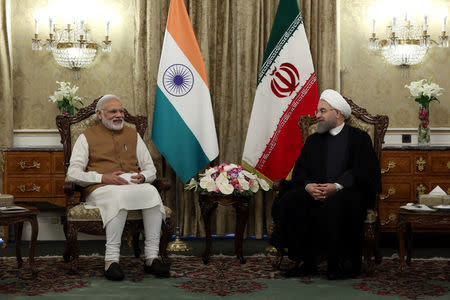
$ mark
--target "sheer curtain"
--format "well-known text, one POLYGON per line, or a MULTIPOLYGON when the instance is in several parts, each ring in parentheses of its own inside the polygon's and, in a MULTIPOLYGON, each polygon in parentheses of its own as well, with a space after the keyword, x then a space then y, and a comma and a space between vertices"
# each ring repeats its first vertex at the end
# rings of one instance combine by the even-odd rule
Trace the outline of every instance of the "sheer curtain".
POLYGON ((13 102, 12 79, 12 56, 11 51, 10 28, 10 0, 0 0, 0 77, 0 147, 7 147, 12 146, 13 140, 13 102))
MULTIPOLYGON (((257 81, 257 77, 279 0, 204 0, 200 1, 184 0, 205 62, 210 88, 220 152, 219 156, 212 164, 223 162, 240 164, 257 81)), ((149 118, 149 127, 151 129, 156 81, 160 55, 170 0, 153 1, 135 0, 136 13, 135 18, 136 33, 135 40, 135 61, 133 79, 134 98, 136 111, 147 114, 149 118)), ((324 0, 299 1, 310 44, 320 89, 338 87, 338 79, 337 8, 336 1, 324 0)), ((180 204, 178 215, 182 235, 204 236, 204 230, 196 193, 184 191, 180 183, 178 188, 180 204)), ((270 212, 274 195, 271 193, 257 194, 251 202, 250 211, 246 234, 261 238, 271 223, 270 212)), ((215 234, 222 235, 234 232, 235 216, 233 207, 218 207, 216 215, 213 219, 212 229, 215 234)), ((169 178, 175 183, 175 173, 160 155, 148 137, 147 142, 160 175, 169 178)), ((164 196, 164 203, 175 210, 175 187, 164 196)))

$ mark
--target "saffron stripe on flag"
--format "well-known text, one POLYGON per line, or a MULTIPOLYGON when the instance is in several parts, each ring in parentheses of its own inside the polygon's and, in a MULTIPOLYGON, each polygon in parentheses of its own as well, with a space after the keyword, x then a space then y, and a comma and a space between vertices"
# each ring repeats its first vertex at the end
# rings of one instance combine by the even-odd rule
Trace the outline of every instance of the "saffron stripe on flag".
POLYGON ((207 87, 209 86, 205 68, 200 49, 188 15, 187 15, 184 3, 178 0, 171 0, 171 13, 168 17, 166 28, 178 46, 194 67, 203 80, 207 87))

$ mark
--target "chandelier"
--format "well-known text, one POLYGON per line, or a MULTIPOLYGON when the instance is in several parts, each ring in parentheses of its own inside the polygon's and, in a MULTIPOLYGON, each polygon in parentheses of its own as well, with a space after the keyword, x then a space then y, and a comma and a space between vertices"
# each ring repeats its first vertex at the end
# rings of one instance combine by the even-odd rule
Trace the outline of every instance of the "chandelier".
POLYGON ((397 18, 393 16, 391 24, 386 27, 386 38, 381 40, 376 37, 376 21, 374 17, 372 20, 372 34, 369 40, 369 49, 376 51, 380 51, 384 57, 390 64, 398 66, 406 66, 415 65, 421 63, 426 55, 429 48, 435 45, 444 48, 449 48, 448 36, 446 33, 446 24, 447 16, 443 17, 442 29, 441 33, 438 37, 438 41, 432 40, 428 32, 428 16, 423 16, 423 25, 414 25, 405 12, 405 18, 397 23, 397 18))
POLYGON ((61 66, 77 71, 83 68, 87 68, 93 61, 96 55, 98 48, 101 47, 103 52, 111 52, 111 42, 109 39, 109 21, 106 22, 105 39, 100 46, 92 39, 90 30, 84 20, 74 20, 70 23, 66 24, 61 27, 53 23, 53 19, 49 17, 49 36, 43 43, 39 38, 39 26, 38 19, 35 17, 35 34, 32 40, 32 50, 37 51, 41 51, 44 47, 46 51, 51 51, 56 62, 61 66))

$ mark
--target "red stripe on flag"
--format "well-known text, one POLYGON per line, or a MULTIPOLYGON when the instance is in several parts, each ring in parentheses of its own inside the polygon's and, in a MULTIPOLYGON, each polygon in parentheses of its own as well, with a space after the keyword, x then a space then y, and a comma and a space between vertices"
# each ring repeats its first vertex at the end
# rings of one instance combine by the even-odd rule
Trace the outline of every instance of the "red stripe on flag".
POLYGON ((301 135, 298 124, 298 120, 300 116, 313 114, 317 106, 317 100, 319 98, 315 73, 312 73, 310 77, 295 96, 282 116, 273 135, 257 163, 255 169, 264 174, 272 180, 286 177, 291 170, 302 148, 302 142, 301 135))

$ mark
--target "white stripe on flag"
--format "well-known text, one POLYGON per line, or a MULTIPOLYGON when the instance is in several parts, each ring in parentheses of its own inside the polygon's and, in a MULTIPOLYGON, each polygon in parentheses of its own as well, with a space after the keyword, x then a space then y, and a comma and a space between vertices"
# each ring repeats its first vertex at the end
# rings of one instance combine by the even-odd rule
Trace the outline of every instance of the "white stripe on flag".
POLYGON ((207 86, 199 75, 196 70, 175 42, 170 33, 166 30, 160 63, 157 83, 161 90, 177 111, 183 120, 192 132, 199 142, 208 158, 212 161, 219 153, 212 108, 209 91, 207 86), (188 67, 192 72, 194 79, 194 83, 190 92, 183 96, 179 97, 174 96, 168 93, 164 87, 162 80, 164 72, 167 68, 175 64, 182 64, 188 67))

